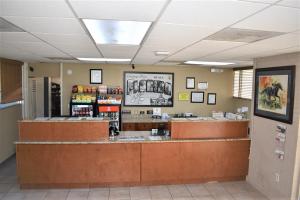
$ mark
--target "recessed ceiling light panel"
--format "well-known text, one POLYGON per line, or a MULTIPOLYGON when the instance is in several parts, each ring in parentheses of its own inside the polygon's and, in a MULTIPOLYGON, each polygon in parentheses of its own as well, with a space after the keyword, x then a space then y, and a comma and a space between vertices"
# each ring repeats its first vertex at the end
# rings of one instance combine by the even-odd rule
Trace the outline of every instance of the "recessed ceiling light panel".
POLYGON ((242 42, 249 43, 258 41, 266 39, 284 34, 285 33, 268 31, 256 30, 245 29, 231 28, 226 28, 206 38, 206 40, 225 41, 238 42, 242 42))
POLYGON ((132 59, 117 58, 76 58, 79 60, 84 61, 99 62, 130 62, 131 60, 132 59))
POLYGON ((188 61, 184 62, 185 64, 200 65, 216 66, 218 66, 231 65, 235 63, 225 62, 217 62, 201 61, 188 61))
POLYGON ((82 19, 85 25, 93 38, 97 44, 109 44, 132 45, 139 45, 143 39, 149 28, 151 24, 151 22, 128 21, 106 20, 82 19))

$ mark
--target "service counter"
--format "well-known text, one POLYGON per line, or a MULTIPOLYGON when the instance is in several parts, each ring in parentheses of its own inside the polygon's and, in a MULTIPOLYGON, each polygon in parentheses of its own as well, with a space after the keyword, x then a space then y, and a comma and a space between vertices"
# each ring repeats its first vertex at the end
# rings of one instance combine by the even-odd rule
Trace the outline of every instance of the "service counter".
MULTIPOLYGON (((75 140, 65 139, 59 140, 38 140, 36 137, 25 132, 28 137, 34 137, 20 140, 16 143, 18 180, 22 188, 61 188, 84 187, 112 186, 147 185, 164 184, 197 183, 211 181, 219 181, 244 180, 248 172, 248 161, 250 146, 250 139, 246 137, 234 138, 224 138, 220 137, 212 138, 178 138, 154 136, 150 136, 150 132, 121 132, 120 136, 109 138, 107 129, 107 137, 90 140, 75 140)), ((24 129, 20 124, 20 137, 23 133, 24 129)), ((106 121, 97 121, 96 123, 105 125, 106 121)), ((41 126, 41 135, 43 131, 41 126)))

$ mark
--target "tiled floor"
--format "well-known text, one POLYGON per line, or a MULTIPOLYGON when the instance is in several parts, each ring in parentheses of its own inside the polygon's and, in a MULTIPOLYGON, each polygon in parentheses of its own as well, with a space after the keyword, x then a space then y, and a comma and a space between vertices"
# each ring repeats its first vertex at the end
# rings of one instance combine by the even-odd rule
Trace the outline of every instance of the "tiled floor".
POLYGON ((213 183, 182 185, 165 185, 159 186, 137 187, 102 188, 84 189, 60 189, 38 190, 20 190, 16 180, 15 167, 15 158, 12 158, 0 165, 0 200, 268 200, 265 197, 247 183, 243 181, 235 182, 213 183))

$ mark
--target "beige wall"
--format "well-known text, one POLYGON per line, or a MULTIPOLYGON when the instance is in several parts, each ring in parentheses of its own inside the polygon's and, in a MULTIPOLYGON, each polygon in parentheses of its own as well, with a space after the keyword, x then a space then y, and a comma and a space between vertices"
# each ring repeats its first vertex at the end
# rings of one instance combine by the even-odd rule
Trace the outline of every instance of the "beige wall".
MULTIPOLYGON (((299 154, 296 154, 297 150, 297 143, 300 144, 299 139, 299 124, 300 102, 300 53, 294 53, 290 54, 286 54, 277 56, 255 59, 255 68, 273 67, 277 66, 296 65, 296 80, 293 125, 285 124, 287 127, 287 136, 285 146, 285 156, 284 160, 280 160, 274 155, 275 145, 275 132, 277 124, 283 124, 283 123, 255 116, 252 115, 252 126, 250 162, 249 169, 248 181, 271 199, 296 199, 295 194, 299 183, 298 176, 295 175, 299 169, 299 163, 295 163, 297 156, 299 160, 299 154), (275 173, 280 173, 280 180, 277 184, 275 180, 275 173)), ((300 145, 298 145, 298 153, 299 151, 300 145)))
POLYGON ((15 153, 15 146, 13 142, 17 141, 18 135, 18 131, 17 120, 20 120, 22 116, 22 110, 21 105, 17 105, 3 109, 0 109, 0 159, 0 163, 2 162, 15 153))
POLYGON ((33 72, 29 71, 29 77, 60 77, 60 64, 56 63, 30 63, 29 65, 31 68, 32 66, 34 70, 33 72))
POLYGON ((233 102, 234 108, 233 106, 234 112, 236 112, 238 108, 244 107, 248 107, 249 111, 247 114, 247 117, 250 118, 251 118, 251 114, 252 102, 254 101, 246 99, 233 98, 233 102))
MULTIPOLYGON (((162 108, 163 112, 173 113, 184 112, 191 112, 205 116, 210 115, 212 110, 233 111, 232 89, 233 77, 233 71, 230 69, 224 71, 224 73, 211 73, 209 69, 195 66, 144 66, 136 65, 135 71, 160 72, 174 72, 175 85, 174 86, 174 107, 170 108, 162 108), (201 81, 207 81, 209 86, 208 92, 217 92, 217 106, 207 105, 206 102, 206 93, 205 96, 205 103, 201 104, 190 103, 190 101, 178 101, 178 92, 187 92, 194 91, 185 89, 186 77, 196 77, 196 82, 201 81)), ((123 87, 123 71, 132 71, 132 70, 130 65, 115 65, 93 64, 63 64, 63 110, 64 114, 69 114, 68 106, 70 99, 71 89, 73 85, 80 84, 89 84, 89 68, 103 68, 103 84, 111 86, 119 86, 123 87), (66 74, 68 70, 73 70, 71 75, 66 74)), ((144 107, 133 108, 131 107, 125 107, 122 109, 139 110, 146 110, 150 108, 144 107)))

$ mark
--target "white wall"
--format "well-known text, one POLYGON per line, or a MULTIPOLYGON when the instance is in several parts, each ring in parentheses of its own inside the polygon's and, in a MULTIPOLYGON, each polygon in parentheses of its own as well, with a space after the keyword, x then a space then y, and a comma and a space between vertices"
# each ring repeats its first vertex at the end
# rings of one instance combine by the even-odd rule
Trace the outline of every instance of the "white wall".
POLYGON ((299 163, 295 161, 299 158, 300 139, 299 132, 300 94, 300 53, 291 53, 282 55, 256 59, 254 68, 260 68, 281 66, 292 65, 296 65, 296 81, 295 88, 294 111, 293 125, 285 124, 287 127, 287 136, 285 146, 285 156, 284 160, 278 159, 274 153, 275 147, 275 135, 276 125, 283 123, 272 120, 256 116, 254 116, 252 111, 252 132, 251 139, 252 137, 250 158, 249 173, 247 180, 254 186, 266 195, 271 199, 283 200, 288 199, 296 199, 296 189, 297 191, 299 182, 297 173, 299 170, 299 163), (275 177, 275 173, 280 173, 280 180, 277 184, 275 177))
POLYGON ((22 117, 22 106, 23 105, 19 104, 17 105, 2 109, 0 109, 0 163, 7 159, 8 158, 15 153, 15 147, 14 142, 17 141, 18 137, 18 130, 17 121, 21 119, 22 117))

